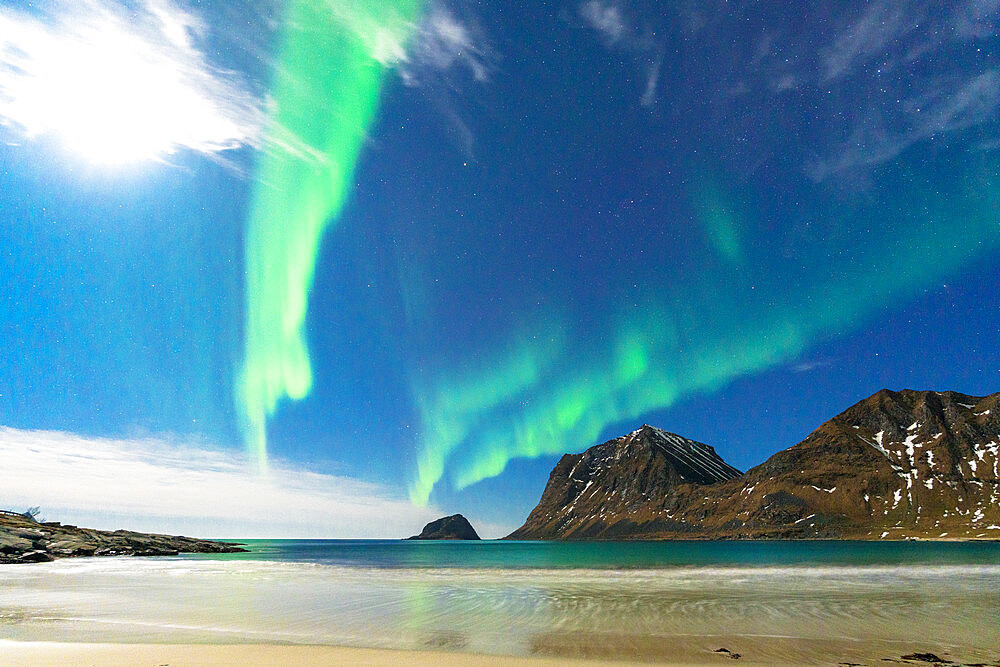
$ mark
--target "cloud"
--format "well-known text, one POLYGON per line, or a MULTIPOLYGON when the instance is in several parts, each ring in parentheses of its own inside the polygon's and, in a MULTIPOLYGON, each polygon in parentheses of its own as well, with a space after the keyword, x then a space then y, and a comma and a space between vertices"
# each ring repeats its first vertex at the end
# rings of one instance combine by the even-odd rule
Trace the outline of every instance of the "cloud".
POLYGON ((460 68, 468 70, 477 82, 487 82, 493 56, 479 27, 469 20, 461 20, 451 11, 441 4, 430 9, 408 48, 408 60, 400 70, 407 83, 414 84, 420 80, 421 70, 442 72, 460 68))
POLYGON ((651 106, 656 100, 657 88, 664 55, 658 54, 651 62, 646 77, 646 85, 640 101, 643 106, 651 106))
POLYGON ((94 161, 118 162, 167 156, 183 149, 210 155, 255 144, 265 115, 264 105, 234 75, 214 69, 197 45, 206 29, 199 18, 166 0, 145 0, 127 5, 106 0, 57 0, 34 11, 0 8, 0 123, 28 138, 51 137, 94 161))
POLYGON ((791 365, 790 370, 795 373, 802 373, 830 367, 834 364, 834 360, 830 359, 815 359, 811 360, 805 360, 791 365))
POLYGON ((452 129, 448 134, 467 159, 474 159, 475 136, 466 118, 470 112, 468 105, 460 98, 463 87, 470 82, 480 86, 488 84, 500 58, 490 39, 467 5, 439 1, 426 11, 406 47, 404 59, 397 64, 396 71, 406 86, 420 92, 452 129))
POLYGON ((465 68, 471 73, 476 81, 485 82, 491 68, 492 52, 477 24, 469 17, 461 18, 443 2, 437 2, 428 9, 418 23, 412 23, 400 13, 388 10, 374 13, 350 3, 331 4, 330 9, 338 23, 355 35, 368 49, 373 58, 387 68, 396 68, 406 83, 416 85, 430 73, 440 74, 452 70, 465 68))
POLYGON ((603 4, 597 0, 589 0, 581 5, 579 9, 579 14, 589 26, 604 36, 610 44, 614 44, 620 40, 626 32, 627 28, 626 23, 619 8, 611 4, 603 4))
POLYGON ((637 28, 618 4, 597 0, 588 0, 578 6, 578 14, 587 26, 597 32, 608 47, 613 47, 629 53, 636 58, 638 67, 644 71, 645 84, 639 102, 644 106, 650 106, 655 103, 664 55, 664 48, 652 35, 652 31, 647 27, 637 28))
MULTIPOLYGON (((747 72, 762 72, 762 83, 772 95, 783 95, 795 89, 797 95, 821 96, 809 111, 823 131, 803 159, 803 172, 817 183, 833 177, 849 177, 865 184, 867 170, 891 161, 916 145, 962 141, 961 131, 995 122, 1000 111, 1000 72, 987 57, 969 62, 967 54, 987 51, 977 40, 989 39, 1000 26, 1000 0, 964 0, 945 12, 921 0, 872 0, 827 32, 828 12, 806 13, 801 21, 804 26, 823 23, 822 41, 818 44, 811 30, 769 33, 760 40, 747 72)), ((738 90, 750 93, 751 87, 745 85, 738 90)))
POLYGON ((458 92, 470 74, 476 84, 487 84, 499 58, 486 34, 466 4, 436 0, 430 4, 417 23, 390 9, 381 10, 375 14, 351 3, 331 3, 330 8, 336 20, 364 44, 374 59, 397 74, 406 86, 419 90, 451 127, 459 148, 470 160, 473 156, 474 135, 459 109, 458 92))
POLYGON ((937 82, 940 88, 926 91, 920 95, 912 97, 907 103, 909 117, 892 123, 867 121, 856 124, 850 137, 829 156, 812 160, 806 167, 807 176, 818 182, 834 174, 856 168, 876 165, 893 159, 912 146, 940 135, 946 135, 986 123, 995 118, 1000 108, 1000 69, 993 69, 963 78, 937 82))
MULTIPOLYGON (((35 431, 0 428, 0 507, 17 508, 40 505, 47 518, 90 527, 120 528, 221 537, 397 538, 413 534, 441 513, 433 509, 417 508, 387 487, 274 462, 266 475, 260 475, 238 454, 159 439, 119 439, 91 438, 59 431, 35 431)), ((499 534, 497 526, 482 526, 486 534, 499 534)))
POLYGON ((954 30, 957 37, 967 39, 981 39, 988 38, 996 34, 997 27, 1000 22, 1000 0, 968 0, 964 3, 956 4, 953 22, 954 30))
POLYGON ((821 55, 823 66, 823 80, 828 82, 842 77, 854 70, 857 65, 868 61, 882 54, 888 45, 897 40, 917 22, 916 18, 909 15, 897 2, 891 3, 872 3, 862 16, 843 30, 828 48, 824 49, 821 55))

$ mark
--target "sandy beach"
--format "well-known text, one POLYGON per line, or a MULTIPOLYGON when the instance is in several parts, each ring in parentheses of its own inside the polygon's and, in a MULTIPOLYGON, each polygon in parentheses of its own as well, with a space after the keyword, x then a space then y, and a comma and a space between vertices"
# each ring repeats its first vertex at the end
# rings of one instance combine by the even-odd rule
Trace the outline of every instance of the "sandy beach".
MULTIPOLYGON (((226 665, 259 666, 281 665, 290 667, 314 665, 373 666, 411 665, 415 666, 522 667, 596 667, 600 665, 621 666, 650 664, 646 662, 636 662, 536 657, 516 657, 433 651, 407 651, 318 646, 238 645, 95 644, 43 642, 5 642, 0 642, 0 661, 7 666, 102 666, 171 667, 205 665, 226 665)), ((688 661, 681 659, 670 664, 723 664, 731 662, 723 656, 706 655, 704 661, 688 661)), ((741 660, 740 665, 754 664, 741 660)))
POLYGON ((440 548, 433 551, 438 568, 418 560, 405 567, 371 567, 415 552, 409 543, 271 546, 253 559, 214 558, 85 558, 0 568, 0 665, 384 665, 813 664, 920 664, 911 655, 928 653, 959 664, 999 664, 995 549, 979 544, 851 544, 697 545, 695 566, 682 561, 668 568, 601 569, 601 553, 612 548, 620 562, 640 562, 643 555, 673 563, 689 545, 547 545, 551 557, 578 567, 488 567, 492 557, 517 566, 528 558, 519 544, 459 549, 455 554, 473 567, 454 567, 440 548), (713 564, 724 555, 737 559, 731 566, 713 564), (815 560, 813 565, 784 563, 791 558, 815 560), (324 560, 326 553, 336 554, 339 562, 324 560), (755 567, 740 564, 757 556, 755 567))
MULTIPOLYGON (((395 650, 351 647, 266 644, 193 644, 30 642, 0 640, 0 662, 6 667, 44 667, 48 666, 93 667, 176 667, 217 665, 264 666, 279 665, 291 667, 318 665, 332 665, 377 667, 398 665, 454 667, 621 667, 656 664, 673 665, 738 665, 927 664, 927 647, 917 642, 898 644, 875 642, 849 646, 842 642, 773 637, 737 638, 713 642, 702 636, 701 641, 660 644, 655 648, 639 645, 628 660, 620 658, 623 646, 610 646, 606 653, 593 646, 581 656, 558 655, 558 650, 547 655, 517 656, 493 655, 453 651, 395 650), (718 644, 727 644, 743 652, 709 649, 718 644)), ((1000 666, 1000 656, 972 655, 951 655, 941 647, 935 647, 942 659, 960 663, 1000 666)))

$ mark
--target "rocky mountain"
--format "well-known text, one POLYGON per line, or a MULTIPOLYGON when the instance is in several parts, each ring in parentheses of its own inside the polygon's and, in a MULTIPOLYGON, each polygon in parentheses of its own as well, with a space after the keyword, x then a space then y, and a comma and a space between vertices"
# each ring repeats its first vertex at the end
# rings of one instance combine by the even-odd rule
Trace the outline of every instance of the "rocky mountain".
POLYGON ((595 538, 611 539, 630 535, 638 530, 637 524, 657 520, 649 511, 672 505, 677 499, 677 492, 686 493, 689 488, 708 486, 740 476, 741 472, 728 464, 709 446, 645 424, 632 433, 592 447, 581 454, 563 456, 551 473, 541 500, 522 527, 510 535, 510 539, 595 538))
POLYGON ((564 456, 553 470, 538 505, 510 539, 646 539, 687 538, 772 539, 787 538, 894 539, 913 537, 1000 537, 1000 483, 998 477, 1000 438, 1000 393, 981 398, 953 392, 882 390, 821 425, 804 440, 740 475, 709 447, 649 426, 594 447, 581 454, 564 456))
POLYGON ((29 517, 9 512, 0 512, 0 563, 45 562, 64 557, 118 555, 141 556, 176 555, 180 553, 230 553, 247 551, 237 544, 175 536, 139 533, 125 530, 109 531, 81 528, 56 522, 37 522, 29 517))
POLYGON ((479 540, 480 538, 468 520, 460 513, 435 520, 425 525, 422 531, 419 535, 406 538, 410 540, 479 540))

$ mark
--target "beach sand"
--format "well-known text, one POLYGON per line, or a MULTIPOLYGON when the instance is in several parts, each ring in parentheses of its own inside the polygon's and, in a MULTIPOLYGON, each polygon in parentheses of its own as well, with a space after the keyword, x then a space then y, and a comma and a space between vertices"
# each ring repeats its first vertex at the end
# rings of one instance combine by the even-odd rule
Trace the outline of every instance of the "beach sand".
MULTIPOLYGON (((313 665, 378 666, 412 665, 416 667, 432 666, 505 667, 566 667, 630 666, 650 663, 541 657, 511 657, 435 651, 409 651, 320 646, 255 645, 100 644, 41 642, 5 642, 0 642, 0 663, 8 667, 31 666, 100 666, 173 667, 218 665, 263 666, 279 665, 289 667, 313 665)), ((704 656, 719 664, 733 662, 722 657, 704 656)))
MULTIPOLYGON (((673 650, 661 644, 655 653, 634 652, 635 661, 601 656, 601 650, 589 652, 586 657, 549 655, 521 657, 476 654, 460 652, 397 650, 346 647, 261 644, 156 644, 25 642, 0 640, 0 663, 6 667, 64 666, 73 667, 167 667, 233 665, 252 667, 278 665, 285 667, 320 665, 340 665, 354 667, 411 665, 417 667, 617 667, 657 664, 682 665, 793 665, 816 664, 927 664, 906 655, 920 650, 919 646, 886 645, 868 644, 843 653, 844 646, 825 645, 823 641, 812 643, 812 651, 800 643, 798 647, 785 646, 775 652, 775 638, 743 639, 728 643, 736 649, 732 652, 720 652, 700 646, 682 643, 673 650)), ((997 665, 995 654, 992 660, 975 660, 977 664, 997 665)), ((611 646, 611 651, 625 648, 611 646)))

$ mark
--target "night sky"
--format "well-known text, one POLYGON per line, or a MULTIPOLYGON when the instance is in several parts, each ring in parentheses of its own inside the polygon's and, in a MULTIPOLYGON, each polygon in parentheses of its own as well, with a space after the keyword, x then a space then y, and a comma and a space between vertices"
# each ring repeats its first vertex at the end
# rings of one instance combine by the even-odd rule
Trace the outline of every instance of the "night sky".
MULTIPOLYGON (((557 458, 649 423, 710 444, 741 470, 800 440, 823 421, 881 388, 950 390, 981 396, 1000 389, 1000 1, 786 3, 614 0, 542 2, 64 0, 40 5, 2 0, 0 6, 0 450, 11 463, 0 474, 0 506, 44 505, 70 516, 148 516, 141 498, 120 513, 98 495, 78 502, 55 486, 88 483, 87 470, 143 470, 178 482, 225 470, 256 503, 273 493, 290 503, 357 501, 357 524, 328 523, 310 534, 395 537, 418 519, 462 511, 492 537, 518 526, 535 503, 557 458), (379 515, 392 506, 399 526, 379 515)), ((198 510, 182 504, 157 512, 156 527, 192 526, 218 534, 275 534, 276 528, 239 522, 239 503, 197 525, 198 510)))

